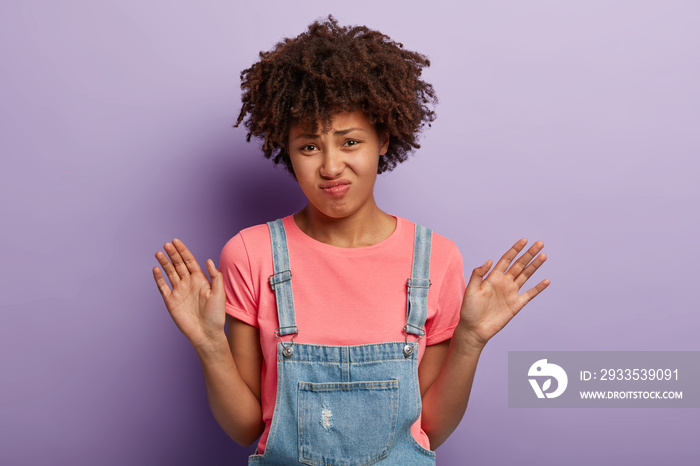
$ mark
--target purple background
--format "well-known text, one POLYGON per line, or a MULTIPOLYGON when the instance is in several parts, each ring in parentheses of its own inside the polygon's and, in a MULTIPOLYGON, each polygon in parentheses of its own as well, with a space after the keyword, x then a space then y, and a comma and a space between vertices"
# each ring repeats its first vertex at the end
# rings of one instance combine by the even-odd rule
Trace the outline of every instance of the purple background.
POLYGON ((245 130, 231 128, 240 107, 239 73, 283 36, 297 35, 314 19, 332 12, 344 24, 366 24, 429 56, 433 64, 426 74, 440 96, 437 119, 413 160, 379 179, 376 192, 380 208, 428 225, 459 243, 468 273, 489 258, 498 258, 517 238, 543 239, 550 259, 536 277, 549 277, 553 284, 487 346, 479 366, 470 404, 463 423, 438 452, 439 464, 497 465, 502 464, 698 464, 698 409, 507 409, 507 351, 512 350, 697 350, 698 185, 698 123, 700 115, 699 4, 693 1, 580 1, 400 2, 354 1, 335 6, 327 2, 121 1, 4 1, 0 7, 0 122, 2 230, 2 320, 0 327, 0 461, 4 464, 243 464, 251 449, 238 448, 220 429, 209 412, 198 359, 167 313, 151 277, 155 251, 174 236, 184 239, 199 259, 217 258, 224 243, 241 228, 299 210, 304 199, 291 178, 258 155, 257 144, 245 144, 245 130))

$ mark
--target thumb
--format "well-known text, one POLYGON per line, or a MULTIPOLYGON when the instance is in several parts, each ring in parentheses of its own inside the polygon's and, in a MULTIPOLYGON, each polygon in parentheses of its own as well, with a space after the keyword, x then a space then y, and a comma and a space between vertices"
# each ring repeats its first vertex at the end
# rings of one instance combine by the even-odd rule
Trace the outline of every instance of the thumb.
POLYGON ((467 287, 468 288, 478 287, 481 283, 484 277, 490 269, 493 262, 489 259, 482 265, 474 269, 470 277, 467 287))
POLYGON ((208 273, 211 278, 211 287, 213 295, 218 295, 223 293, 223 277, 221 273, 217 270, 212 260, 208 259, 206 263, 208 273))

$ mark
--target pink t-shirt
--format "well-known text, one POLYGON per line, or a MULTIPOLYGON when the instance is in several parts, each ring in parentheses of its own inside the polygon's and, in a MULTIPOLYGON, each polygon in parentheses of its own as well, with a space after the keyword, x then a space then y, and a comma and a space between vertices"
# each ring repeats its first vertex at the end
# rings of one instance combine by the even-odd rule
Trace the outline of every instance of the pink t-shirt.
MULTIPOLYGON (((299 229, 291 215, 283 219, 288 243, 296 320, 299 332, 294 342, 328 345, 354 345, 396 341, 403 341, 407 302, 406 281, 411 274, 415 224, 398 217, 395 231, 385 240, 372 246, 360 248, 342 248, 320 242, 308 236, 299 229)), ((265 429, 258 445, 258 453, 264 452, 275 404, 277 375, 275 330, 278 326, 275 297, 267 279, 274 273, 268 225, 262 224, 245 229, 228 241, 221 253, 220 270, 223 275, 227 301, 226 312, 236 318, 260 329, 260 338, 264 360, 261 377, 261 403, 265 429)), ((428 298, 428 315, 425 327, 426 336, 419 341, 419 362, 427 346, 439 343, 451 337, 457 324, 465 285, 462 258, 454 242, 433 232, 430 272, 431 285, 428 298)), ((410 431, 422 446, 429 449, 429 442, 419 418, 410 431)))

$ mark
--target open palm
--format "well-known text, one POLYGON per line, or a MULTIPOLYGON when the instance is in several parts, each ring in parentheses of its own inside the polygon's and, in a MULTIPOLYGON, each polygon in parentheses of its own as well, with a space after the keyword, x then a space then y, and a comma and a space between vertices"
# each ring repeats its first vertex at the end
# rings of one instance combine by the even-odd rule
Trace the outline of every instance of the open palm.
POLYGON ((176 239, 171 243, 166 243, 164 249, 168 254, 169 258, 160 251, 156 253, 156 257, 170 281, 172 290, 164 279, 158 266, 153 269, 153 276, 167 308, 176 325, 195 347, 203 345, 215 340, 223 334, 226 315, 225 310, 225 296, 222 277, 211 260, 207 261, 206 266, 212 281, 210 282, 191 253, 181 241, 176 239))
POLYGON ((491 260, 474 270, 467 285, 461 311, 461 326, 471 334, 475 344, 482 346, 508 323, 525 305, 547 287, 551 281, 545 279, 529 290, 521 294, 517 294, 527 280, 546 261, 546 254, 541 254, 532 260, 545 245, 539 240, 529 250, 513 263, 513 261, 527 243, 527 239, 521 239, 508 250, 498 262, 492 271, 488 273, 492 264, 491 260))

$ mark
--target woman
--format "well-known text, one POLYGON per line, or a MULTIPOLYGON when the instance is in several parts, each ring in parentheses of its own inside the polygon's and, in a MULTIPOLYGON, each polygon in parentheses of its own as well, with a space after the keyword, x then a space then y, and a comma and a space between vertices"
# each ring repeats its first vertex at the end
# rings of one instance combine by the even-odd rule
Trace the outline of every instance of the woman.
POLYGON ((185 245, 176 239, 155 255, 172 284, 170 289, 157 266, 153 275, 173 320, 193 344, 203 368, 210 406, 219 424, 236 442, 247 446, 260 437, 256 454, 250 457, 250 464, 435 464, 434 451, 454 431, 464 415, 479 355, 484 346, 525 304, 548 286, 547 279, 521 295, 517 292, 546 259, 539 241, 516 260, 528 241, 520 239, 491 270, 491 260, 474 270, 465 291, 462 258, 453 242, 427 229, 381 211, 374 198, 375 175, 396 167, 416 147, 419 131, 436 118, 430 106, 436 100, 432 87, 419 78, 429 60, 367 27, 340 27, 332 17, 312 24, 305 33, 279 43, 242 74, 243 105, 237 124, 244 122, 251 136, 262 138, 264 155, 285 166, 296 179, 309 202, 299 212, 280 220, 242 230, 222 250, 220 272, 207 260, 210 283, 185 245))

